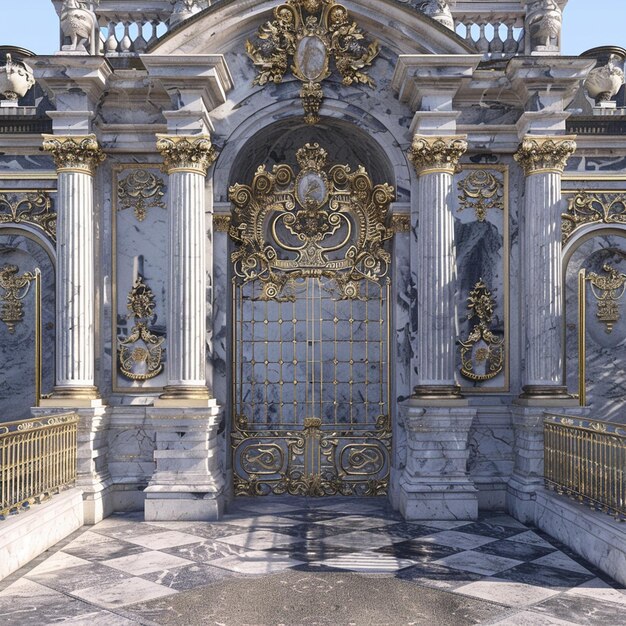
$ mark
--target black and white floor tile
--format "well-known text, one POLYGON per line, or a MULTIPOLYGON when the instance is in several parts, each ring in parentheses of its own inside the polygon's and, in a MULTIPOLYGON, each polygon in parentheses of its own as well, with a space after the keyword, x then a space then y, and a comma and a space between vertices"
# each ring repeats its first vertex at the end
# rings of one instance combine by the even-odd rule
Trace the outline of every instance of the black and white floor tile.
MULTIPOLYGON (((312 596, 345 586, 353 589, 370 580, 372 599, 381 592, 381 602, 397 593, 409 603, 393 618, 394 607, 389 607, 389 621, 352 621, 356 623, 422 623, 404 615, 413 602, 432 602, 434 607, 451 606, 449 617, 433 617, 431 623, 484 623, 504 626, 594 624, 608 626, 626 623, 626 590, 538 530, 527 527, 501 513, 482 516, 478 522, 405 522, 381 500, 243 499, 218 523, 184 522, 144 522, 140 514, 117 514, 92 527, 85 527, 0 584, 0 625, 80 624, 113 626, 135 624, 238 624, 244 613, 219 615, 233 585, 247 585, 271 597, 274 582, 286 588, 307 589, 312 596), (209 603, 200 616, 190 618, 180 607, 194 602, 209 603), (465 605, 464 618, 458 611, 465 605)), ((341 624, 341 617, 325 618, 321 599, 320 612, 310 624, 341 624)), ((258 624, 285 623, 283 618, 260 617, 258 624)), ((244 601, 254 603, 254 594, 244 601)))

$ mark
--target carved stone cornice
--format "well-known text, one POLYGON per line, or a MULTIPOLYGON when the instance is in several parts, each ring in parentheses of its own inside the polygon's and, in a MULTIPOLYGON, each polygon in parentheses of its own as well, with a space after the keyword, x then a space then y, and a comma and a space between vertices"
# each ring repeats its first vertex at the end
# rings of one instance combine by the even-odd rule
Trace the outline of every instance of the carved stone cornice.
POLYGON ((164 168, 168 174, 175 172, 187 172, 196 173, 206 176, 208 169, 217 158, 217 153, 208 135, 173 135, 157 134, 157 149, 164 158, 164 168))
POLYGON ((87 174, 93 176, 97 167, 106 157, 99 145, 95 135, 68 136, 43 134, 43 149, 52 154, 58 172, 75 172, 87 174))
POLYGON ((550 172, 562 174, 570 157, 576 150, 575 136, 550 136, 528 135, 523 139, 517 152, 514 157, 523 169, 526 176, 534 174, 550 172))
POLYGON ((467 149, 468 145, 465 136, 427 136, 415 134, 409 153, 409 159, 414 165, 417 175, 421 176, 425 174, 441 172, 453 174, 456 170, 460 159, 467 149))

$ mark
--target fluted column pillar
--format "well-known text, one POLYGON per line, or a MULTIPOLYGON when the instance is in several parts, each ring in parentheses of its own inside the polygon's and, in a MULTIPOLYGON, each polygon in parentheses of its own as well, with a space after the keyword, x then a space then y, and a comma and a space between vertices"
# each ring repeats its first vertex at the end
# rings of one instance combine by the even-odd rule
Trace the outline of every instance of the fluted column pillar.
POLYGON ((451 198, 453 191, 453 175, 461 157, 468 147, 464 136, 431 136, 415 135, 409 155, 418 175, 417 198, 412 207, 412 213, 418 215, 417 241, 412 255, 417 269, 417 367, 418 371, 415 398, 458 398, 460 391, 455 380, 456 321, 456 256, 451 198))
POLYGON ((523 379, 523 398, 563 398, 568 396, 563 377, 563 343, 564 339, 561 252, 561 178, 568 159, 576 149, 575 136, 543 136, 527 135, 514 157, 525 171, 525 201, 522 262, 525 344, 525 371, 523 379))
POLYGON ((56 382, 52 402, 61 402, 67 406, 83 406, 100 397, 94 381, 95 345, 95 311, 94 307, 95 271, 93 176, 97 167, 105 158, 94 135, 78 136, 44 135, 43 149, 52 154, 57 168, 58 178, 57 223, 56 342, 56 382))
POLYGON ((210 397, 206 382, 206 287, 207 283, 205 247, 206 237, 205 210, 205 182, 207 171, 217 157, 208 135, 157 135, 157 149, 163 154, 165 167, 169 175, 169 226, 168 325, 167 387, 155 406, 174 404, 178 406, 197 407, 207 406, 210 397))

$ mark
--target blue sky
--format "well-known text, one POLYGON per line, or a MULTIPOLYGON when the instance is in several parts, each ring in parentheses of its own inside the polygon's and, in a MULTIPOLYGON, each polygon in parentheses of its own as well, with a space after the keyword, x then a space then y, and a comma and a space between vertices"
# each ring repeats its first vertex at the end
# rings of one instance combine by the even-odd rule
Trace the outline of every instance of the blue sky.
MULTIPOLYGON (((626 0, 570 0, 564 13, 563 54, 577 55, 586 50, 600 45, 618 45, 626 48, 626 0)), ((29 49, 38 54, 53 54, 58 48, 58 19, 50 0, 0 0, 0 45, 14 45, 29 49)))

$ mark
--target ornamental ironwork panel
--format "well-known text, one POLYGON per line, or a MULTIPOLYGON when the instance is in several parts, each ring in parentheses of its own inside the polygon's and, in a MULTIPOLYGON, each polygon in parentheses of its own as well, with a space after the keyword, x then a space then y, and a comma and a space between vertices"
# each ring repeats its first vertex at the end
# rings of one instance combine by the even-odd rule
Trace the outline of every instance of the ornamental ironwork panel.
POLYGON ((298 152, 299 173, 286 165, 275 166, 271 173, 260 167, 251 185, 236 185, 229 190, 234 209, 229 233, 237 245, 233 255, 233 406, 232 443, 235 494, 240 495, 380 495, 387 491, 389 479, 391 443, 391 421, 389 409, 389 321, 390 283, 388 272, 391 258, 384 245, 393 235, 388 208, 395 194, 390 185, 374 185, 362 166, 353 173, 348 166, 327 166, 327 153, 317 145, 307 145, 298 152))

